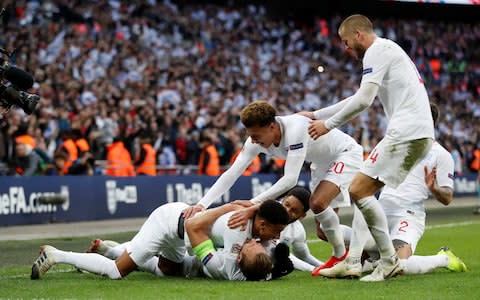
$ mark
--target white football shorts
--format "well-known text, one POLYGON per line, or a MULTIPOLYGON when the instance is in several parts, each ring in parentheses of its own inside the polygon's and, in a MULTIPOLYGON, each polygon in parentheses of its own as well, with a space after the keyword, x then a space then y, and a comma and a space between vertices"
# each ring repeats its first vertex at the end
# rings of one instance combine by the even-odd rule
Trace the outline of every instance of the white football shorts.
POLYGON ((357 144, 353 144, 343 152, 339 153, 335 161, 322 164, 316 162, 311 164, 310 168, 311 170, 311 175, 310 190, 314 191, 316 186, 322 181, 325 180, 333 183, 340 188, 340 194, 335 197, 330 204, 331 208, 347 207, 351 205, 351 203, 348 189, 353 178, 360 169, 363 162, 363 148, 357 144))
POLYGON ((185 241, 179 237, 177 232, 179 219, 181 212, 189 206, 184 203, 175 202, 163 205, 153 211, 143 225, 138 233, 134 237, 126 248, 132 259, 138 266, 142 265, 151 258, 156 255, 161 255, 171 261, 178 263, 182 262, 186 253, 185 241))
POLYGON ((389 216, 387 217, 389 229, 391 240, 400 240, 410 244, 412 251, 412 256, 415 251, 416 247, 424 232, 425 228, 425 218, 408 214, 404 216, 389 216))
POLYGON ((403 182, 410 171, 428 152, 433 144, 433 140, 429 138, 426 138, 403 142, 397 142, 386 137, 381 140, 371 152, 368 157, 364 162, 361 168, 361 172, 370 177, 379 180, 389 187, 396 188, 403 182))

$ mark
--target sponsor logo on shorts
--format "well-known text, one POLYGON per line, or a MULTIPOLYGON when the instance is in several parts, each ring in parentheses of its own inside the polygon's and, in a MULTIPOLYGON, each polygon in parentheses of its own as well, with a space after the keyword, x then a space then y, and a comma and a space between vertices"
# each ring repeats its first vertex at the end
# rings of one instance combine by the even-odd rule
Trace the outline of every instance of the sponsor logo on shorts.
POLYGON ((373 72, 373 68, 370 67, 370 68, 363 69, 363 75, 365 75, 373 72))
POLYGON ((294 144, 289 146, 289 150, 295 150, 303 148, 303 143, 297 143, 299 144, 294 144))

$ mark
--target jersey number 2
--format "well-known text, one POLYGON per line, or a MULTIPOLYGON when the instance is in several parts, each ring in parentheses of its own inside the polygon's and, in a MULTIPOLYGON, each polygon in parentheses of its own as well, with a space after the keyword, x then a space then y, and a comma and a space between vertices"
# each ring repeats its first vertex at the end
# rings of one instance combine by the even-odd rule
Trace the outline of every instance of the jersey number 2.
POLYGON ((398 229, 399 232, 406 232, 406 229, 408 226, 409 225, 407 221, 404 220, 400 222, 400 225, 398 229))

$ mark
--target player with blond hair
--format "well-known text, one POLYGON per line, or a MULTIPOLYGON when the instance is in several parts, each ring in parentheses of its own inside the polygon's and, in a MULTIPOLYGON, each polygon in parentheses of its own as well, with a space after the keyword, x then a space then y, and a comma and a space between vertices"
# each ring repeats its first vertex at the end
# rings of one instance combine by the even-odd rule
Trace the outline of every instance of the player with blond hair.
MULTIPOLYGON (((403 269, 397 256, 389 235, 386 216, 374 195, 385 185, 395 188, 402 183, 410 171, 431 148, 434 136, 433 124, 427 91, 416 67, 404 50, 393 41, 377 36, 369 19, 365 16, 356 14, 348 17, 339 26, 338 33, 345 46, 346 52, 363 62, 362 80, 359 88, 355 94, 336 104, 309 114, 314 119, 308 130, 313 139, 319 138, 352 119, 371 105, 377 95, 384 109, 388 122, 385 136, 374 148, 353 180, 349 190, 351 197, 364 216, 381 254, 381 262, 373 273, 360 279, 364 281, 381 281, 401 273, 403 269)), ((349 268, 359 262, 361 257, 361 249, 350 247, 348 259, 340 262, 344 268, 349 268)), ((364 240, 367 232, 359 232, 360 238, 364 240)))

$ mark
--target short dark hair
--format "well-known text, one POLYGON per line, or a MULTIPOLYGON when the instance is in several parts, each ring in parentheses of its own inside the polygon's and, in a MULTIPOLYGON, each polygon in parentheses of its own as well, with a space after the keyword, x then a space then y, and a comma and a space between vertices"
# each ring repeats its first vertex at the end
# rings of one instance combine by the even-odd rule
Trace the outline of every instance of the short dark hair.
POLYGON ((286 196, 293 196, 299 200, 302 204, 304 207, 304 212, 307 212, 310 208, 309 204, 311 195, 311 192, 306 188, 302 186, 296 186, 289 191, 288 192, 286 196))
POLYGON ((276 224, 287 225, 289 224, 289 217, 288 213, 282 204, 274 200, 265 200, 260 206, 257 215, 262 218, 268 222, 272 224, 276 224))
POLYGON ((244 275, 248 281, 254 281, 267 280, 268 275, 272 272, 273 264, 271 259, 267 253, 258 253, 252 261, 249 261, 244 257, 240 260, 239 265, 241 271, 244 275))

